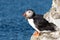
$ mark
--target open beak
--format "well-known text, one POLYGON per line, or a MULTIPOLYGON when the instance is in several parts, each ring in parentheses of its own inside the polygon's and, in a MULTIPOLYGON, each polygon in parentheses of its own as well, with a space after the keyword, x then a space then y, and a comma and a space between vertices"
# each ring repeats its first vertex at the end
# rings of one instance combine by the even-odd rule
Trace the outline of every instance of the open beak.
POLYGON ((26 14, 25 13, 22 15, 26 17, 26 14))

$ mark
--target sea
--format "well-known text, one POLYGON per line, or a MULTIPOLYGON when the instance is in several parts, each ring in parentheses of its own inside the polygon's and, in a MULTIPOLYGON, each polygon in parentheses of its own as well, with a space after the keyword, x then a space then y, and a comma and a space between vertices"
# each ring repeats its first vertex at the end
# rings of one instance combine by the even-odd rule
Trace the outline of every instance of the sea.
POLYGON ((24 12, 28 9, 33 9, 34 10, 36 14, 40 14, 44 15, 48 10, 49 12, 49 8, 50 9, 52 4, 52 0, 0 0, 0 40, 30 40, 31 37, 35 30, 30 26, 25 18, 25 17, 22 16, 24 12))

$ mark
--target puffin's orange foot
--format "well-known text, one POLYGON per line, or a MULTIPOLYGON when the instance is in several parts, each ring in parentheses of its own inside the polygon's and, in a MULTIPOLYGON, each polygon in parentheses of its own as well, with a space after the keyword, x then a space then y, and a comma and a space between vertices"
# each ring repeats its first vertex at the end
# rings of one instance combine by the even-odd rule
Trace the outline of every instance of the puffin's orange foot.
POLYGON ((39 32, 35 31, 33 35, 35 37, 37 37, 41 34, 39 32))

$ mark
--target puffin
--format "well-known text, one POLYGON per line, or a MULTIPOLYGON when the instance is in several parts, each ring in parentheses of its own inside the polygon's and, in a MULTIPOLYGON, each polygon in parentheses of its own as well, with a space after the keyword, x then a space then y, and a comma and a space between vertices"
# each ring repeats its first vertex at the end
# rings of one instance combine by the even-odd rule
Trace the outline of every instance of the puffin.
POLYGON ((56 25, 52 23, 50 23, 44 18, 42 14, 36 14, 34 10, 30 9, 29 9, 25 11, 23 15, 27 20, 31 27, 35 29, 36 30, 33 35, 36 37, 38 37, 39 36, 41 32, 52 32, 56 31, 56 25))

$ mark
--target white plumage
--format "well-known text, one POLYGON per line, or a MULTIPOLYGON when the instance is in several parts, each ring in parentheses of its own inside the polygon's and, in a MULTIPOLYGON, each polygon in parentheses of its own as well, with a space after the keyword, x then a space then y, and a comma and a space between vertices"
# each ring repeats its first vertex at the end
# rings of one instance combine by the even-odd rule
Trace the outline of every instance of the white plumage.
POLYGON ((40 31, 35 27, 34 20, 32 19, 28 19, 28 23, 37 31, 40 33, 40 31))

